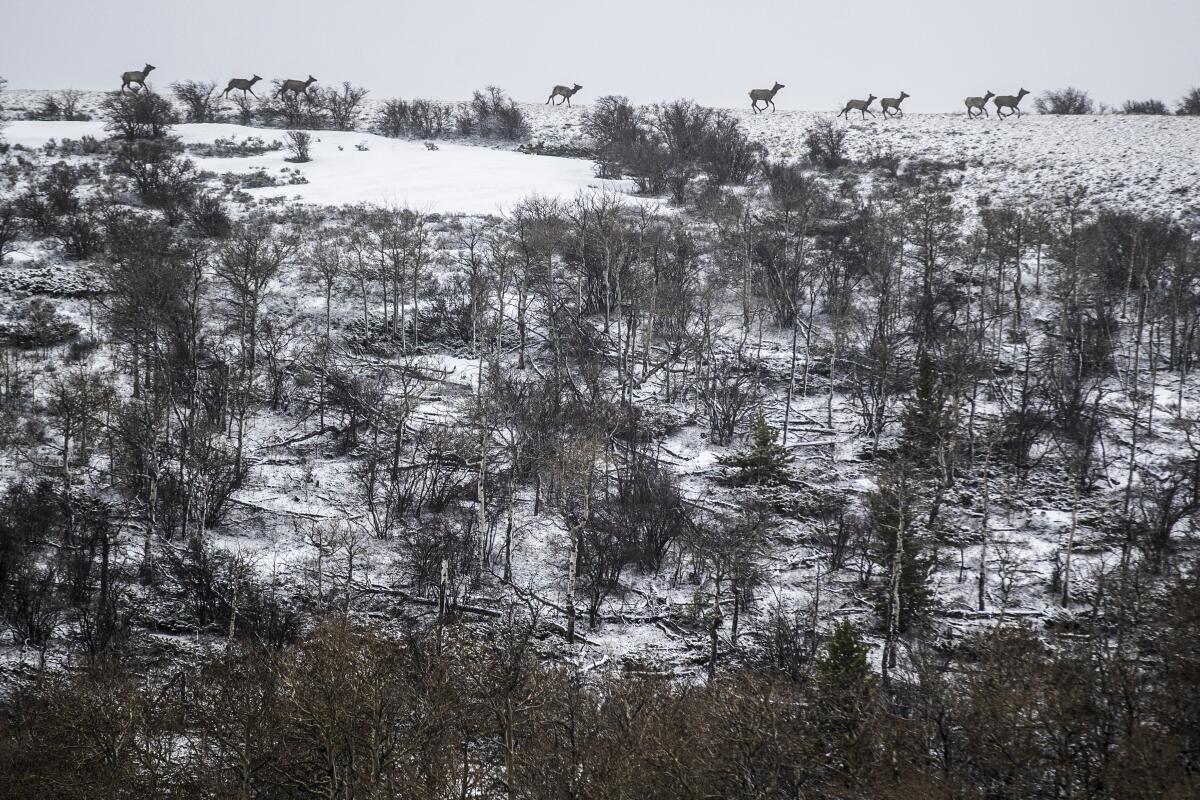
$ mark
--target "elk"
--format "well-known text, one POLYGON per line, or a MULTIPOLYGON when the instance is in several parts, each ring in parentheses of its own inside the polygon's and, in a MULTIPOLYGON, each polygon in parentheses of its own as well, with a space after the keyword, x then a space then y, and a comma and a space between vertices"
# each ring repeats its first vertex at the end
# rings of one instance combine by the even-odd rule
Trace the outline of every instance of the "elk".
POLYGON ((981 97, 967 97, 964 102, 968 113, 969 118, 975 118, 977 116, 976 111, 982 112, 982 116, 990 116, 986 107, 987 101, 996 95, 989 90, 981 97))
POLYGON ((902 90, 898 98, 882 98, 880 102, 882 113, 886 119, 890 116, 897 117, 903 117, 903 112, 900 106, 904 99, 910 96, 902 90))
POLYGON ((276 94, 276 98, 281 97, 287 92, 291 92, 297 95, 303 94, 307 97, 309 85, 318 81, 310 74, 306 80, 284 79, 281 83, 279 89, 276 94))
POLYGON ((758 103, 763 101, 764 105, 761 110, 765 111, 768 105, 773 112, 775 111, 775 106, 773 98, 781 88, 786 88, 783 84, 776 81, 771 89, 754 89, 749 92, 749 96, 752 102, 752 109, 754 113, 759 113, 758 103))
POLYGON ((868 99, 864 100, 849 100, 846 104, 845 108, 837 116, 841 116, 845 115, 848 121, 848 113, 852 110, 859 110, 862 115, 862 119, 865 120, 867 113, 874 117, 874 113, 868 108, 877 97, 870 93, 868 99))
MULTIPOLYGON (((558 85, 554 86, 546 103, 549 104, 557 97, 561 97, 566 104, 570 107, 570 98, 584 87, 578 84, 573 84, 572 88, 564 85, 558 85)), ((561 101, 553 105, 562 105, 561 101)))
POLYGON ((1021 88, 1016 96, 996 96, 993 101, 997 109, 998 118, 1002 119, 1015 113, 1020 119, 1021 113, 1019 107, 1019 103, 1024 96, 1030 93, 1027 89, 1021 88), (1005 108, 1013 109, 1007 114, 1002 113, 1005 108))
POLYGON ((237 90, 241 90, 244 94, 248 92, 257 98, 258 96, 254 93, 252 88, 255 83, 262 79, 259 75, 255 74, 250 79, 240 78, 236 78, 230 79, 226 88, 223 93, 223 96, 228 97, 230 91, 237 90))
MULTIPOLYGON (((122 74, 122 82, 121 93, 125 92, 126 88, 130 88, 132 84, 138 84, 143 89, 145 89, 145 81, 150 72, 156 68, 154 65, 147 63, 141 71, 127 71, 122 74)), ((131 89, 131 91, 140 91, 140 89, 136 90, 131 89)))

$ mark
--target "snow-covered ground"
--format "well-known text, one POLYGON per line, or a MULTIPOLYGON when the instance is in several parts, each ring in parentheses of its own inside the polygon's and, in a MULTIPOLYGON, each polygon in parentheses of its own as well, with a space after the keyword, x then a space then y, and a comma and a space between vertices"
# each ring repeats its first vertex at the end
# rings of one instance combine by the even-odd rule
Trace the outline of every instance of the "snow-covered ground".
MULTIPOLYGON (((848 133, 846 144, 850 156, 858 160, 893 155, 903 160, 922 159, 958 165, 949 175, 962 180, 961 197, 971 203, 981 200, 1041 201, 1083 188, 1087 193, 1085 204, 1104 205, 1200 223, 1200 117, 1103 115, 1041 116, 1032 113, 1029 100, 1024 118, 968 120, 964 114, 910 114, 901 119, 838 120, 848 133)), ((446 206, 474 199, 437 184, 455 175, 426 163, 445 153, 424 151, 422 144, 370 139, 371 147, 388 152, 397 172, 378 175, 352 149, 365 135, 321 132, 315 162, 303 169, 313 188, 258 190, 263 196, 348 197, 371 201, 393 200, 389 175, 403 175, 414 206, 446 206), (340 174, 350 167, 363 167, 336 188, 319 179, 327 167, 340 174)), ((521 178, 512 169, 545 182, 547 191, 568 192, 597 183, 585 162, 545 167, 476 153, 469 166, 484 173, 463 172, 477 185, 476 192, 491 191, 501 206, 509 201, 521 178)), ((767 147, 771 159, 792 160, 805 156, 804 136, 817 119, 834 119, 834 111, 784 111, 754 114, 746 107, 728 110, 741 121, 751 138, 767 147)), ((571 107, 530 103, 520 104, 531 125, 531 142, 549 147, 587 147, 581 125, 590 105, 583 101, 571 107)), ((0 105, 12 118, 37 105, 50 91, 10 90, 0 94, 0 105)), ((86 92, 80 109, 94 115, 106 93, 86 92)), ((382 99, 367 98, 360 127, 366 130, 382 99)), ((466 169, 468 152, 440 142, 442 152, 453 148, 466 169)), ((457 211, 493 210, 482 196, 478 205, 457 211)), ((281 156, 265 159, 277 169, 281 156)), ((8 134, 11 141, 18 135, 13 124, 8 134)), ((179 126, 185 137, 189 126, 179 126)))
MULTIPOLYGON (((862 160, 885 154, 954 163, 962 200, 1045 200, 1083 186, 1092 202, 1200 223, 1200 118, 1103 116, 968 120, 961 116, 913 114, 902 120, 845 121, 850 156, 862 160)), ((241 158, 193 157, 200 169, 219 174, 264 170, 284 180, 298 170, 307 182, 245 190, 257 198, 281 197, 322 205, 372 203, 481 216, 501 212, 532 194, 568 199, 581 192, 624 190, 622 183, 597 180, 588 160, 524 154, 507 147, 439 141, 434 151, 419 141, 396 140, 361 132, 314 131, 311 163, 289 165, 282 150, 241 158)), ((295 419, 265 412, 252 421, 248 435, 256 471, 252 482, 235 499, 253 525, 229 525, 219 536, 221 545, 258 554, 260 564, 294 563, 298 575, 310 554, 292 525, 295 520, 362 517, 349 503, 351 459, 311 447, 286 447, 281 443, 296 435, 295 419)), ((1044 481, 1035 487, 997 486, 992 546, 1005 557, 1017 585, 1003 613, 1046 618, 1056 609, 1045 589, 1070 524, 1070 499, 1064 488, 1044 481)), ((585 634, 596 645, 588 657, 694 662, 703 640, 681 636, 657 621, 699 612, 697 587, 662 576, 629 575, 604 608, 606 624, 585 634)), ((863 441, 850 397, 837 394, 827 431, 824 391, 798 395, 791 410, 799 476, 811 484, 857 494, 870 487, 871 466, 858 460, 863 441)), ((818 595, 826 615, 870 615, 870 605, 849 574, 828 576, 817 554, 815 525, 792 520, 783 525, 765 567, 759 610, 777 598, 790 610, 804 608, 818 595)), ((566 556, 563 520, 531 514, 532 498, 527 490, 517 500, 513 582, 561 603, 566 556)), ((950 616, 970 616, 979 549, 969 538, 978 528, 978 486, 961 490, 962 510, 945 514, 968 543, 933 576, 934 592, 950 616)), ((713 500, 716 458, 739 448, 716 448, 693 418, 663 443, 666 460, 676 469, 689 502, 713 500)), ((780 160, 801 158, 805 133, 816 120, 833 113, 787 112, 758 115, 736 109, 748 132, 780 160)), ((45 285, 87 288, 85 268, 64 264, 54 251, 40 252, 35 266, 27 254, 0 278, 0 293, 41 294, 45 285)), ((440 352, 429 357, 431 366, 448 371, 435 400, 419 405, 416 417, 445 422, 462 410, 447 400, 467 393, 476 380, 476 361, 440 352)), ((580 126, 587 106, 572 108, 524 105, 532 124, 532 142, 554 147, 586 147, 580 126)), ((10 121, 3 135, 9 143, 35 149, 54 139, 105 136, 101 120, 83 122, 10 121)), ((316 320, 321 304, 301 271, 281 277, 272 313, 316 320)), ((176 126, 183 144, 203 144, 219 139, 280 138, 283 131, 224 124, 176 126)), ((1196 417, 1200 372, 1179 392, 1176 375, 1159 376, 1160 413, 1170 414, 1172 397, 1181 396, 1180 418, 1196 417)), ((789 336, 768 330, 761 338, 762 357, 776 376, 788 371, 789 336)), ((397 554, 394 542, 372 542, 367 571, 371 582, 387 583, 397 554)), ((1155 438, 1139 446, 1153 459, 1179 449, 1179 433, 1162 422, 1155 438)), ((1085 515, 1076 540, 1081 552, 1100 538, 1101 525, 1085 515)), ((1078 555, 1074 570, 1081 580, 1107 556, 1098 544, 1089 555, 1078 555)), ((90 322, 90 305, 67 299, 59 309, 82 326, 90 322)), ((779 382, 763 403, 772 423, 779 425, 784 393, 779 382)), ((9 92, 0 97, 5 109, 28 108, 38 94, 9 92)), ((355 296, 336 307, 335 329, 358 315, 355 296)), ((663 406, 650 383, 637 398, 646 407, 663 406)), ((1123 479, 1118 469, 1107 479, 1110 491, 1123 479)), ((1114 426, 1108 435, 1118 443, 1124 431, 1114 426)), ((83 107, 94 109, 98 92, 83 107)))
MULTIPOLYGON (((622 191, 623 182, 596 179, 589 161, 556 157, 539 157, 511 151, 440 142, 434 151, 421 142, 387 138, 370 133, 313 131, 310 163, 299 164, 286 163, 287 151, 277 150, 250 157, 193 157, 200 169, 220 174, 264 170, 284 179, 298 171, 308 183, 252 188, 244 191, 257 198, 282 197, 320 205, 372 204, 399 207, 404 206, 427 212, 455 212, 476 215, 501 213, 532 194, 567 199, 582 191, 622 191)), ((80 122, 13 121, 3 134, 9 143, 35 149, 52 139, 106 138, 103 120, 80 122)), ((216 139, 281 138, 283 132, 223 123, 177 125, 173 130, 184 144, 211 143, 216 139)))
MULTIPOLYGON (((1039 116, 1029 112, 1022 119, 968 119, 962 114, 913 114, 897 119, 837 120, 848 132, 846 143, 849 155, 858 161, 885 155, 961 164, 962 194, 972 201, 989 195, 994 199, 1041 200, 1083 187, 1088 193, 1088 202, 1167 216, 1180 220, 1200 221, 1200 117, 1101 115, 1071 116, 1039 116)), ((751 138, 765 146, 773 159, 792 160, 806 155, 804 136, 816 120, 834 118, 833 112, 781 111, 754 115, 748 108, 729 111, 742 122, 751 138)), ((532 140, 551 146, 583 146, 587 143, 581 128, 587 106, 569 108, 532 105, 525 108, 533 127, 532 140)))

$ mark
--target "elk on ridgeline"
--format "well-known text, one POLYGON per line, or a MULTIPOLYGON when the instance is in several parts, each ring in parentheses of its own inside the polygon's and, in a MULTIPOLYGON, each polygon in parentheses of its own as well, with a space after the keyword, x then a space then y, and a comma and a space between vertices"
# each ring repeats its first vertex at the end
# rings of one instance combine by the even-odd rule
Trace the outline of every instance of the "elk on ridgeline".
POLYGON ((563 101, 552 104, 557 105, 561 105, 564 101, 570 108, 570 98, 584 87, 578 84, 573 84, 572 88, 564 85, 558 85, 554 86, 546 103, 550 105, 556 97, 562 97, 563 101))
POLYGON ((982 97, 975 96, 965 98, 964 103, 966 107, 969 118, 974 118, 980 115, 985 116, 990 116, 986 106, 988 100, 995 96, 989 89, 982 97), (977 111, 982 114, 976 114, 977 111))
POLYGON ((141 71, 127 71, 122 74, 122 84, 120 92, 123 94, 128 87, 133 91, 139 91, 146 88, 145 81, 150 72, 156 68, 154 65, 147 63, 141 71), (132 89, 131 84, 137 84, 141 89, 132 89))
POLYGON ((243 78, 234 78, 230 79, 226 88, 223 93, 223 97, 228 97, 229 93, 234 90, 241 90, 244 96, 247 92, 256 97, 258 97, 254 92, 252 88, 255 83, 263 79, 255 73, 251 78, 247 79, 243 78))
POLYGON ((848 121, 848 115, 851 110, 859 110, 864 121, 868 113, 874 118, 874 114, 869 107, 876 98, 874 94, 870 94, 866 100, 849 100, 846 104, 844 110, 837 115, 841 116, 845 115, 848 121))
POLYGON ((880 105, 884 118, 895 117, 903 117, 903 111, 901 108, 901 102, 910 96, 902 90, 897 98, 881 98, 880 105))
POLYGON ((784 84, 775 81, 772 89, 754 89, 749 92, 753 112, 758 113, 766 110, 769 105, 771 112, 775 112, 775 106, 773 98, 781 88, 785 88, 784 84), (757 106, 760 101, 764 104, 762 110, 757 106))
POLYGON ((308 89, 311 84, 318 81, 310 74, 306 80, 284 79, 280 84, 280 86, 275 96, 282 97, 285 93, 290 92, 296 95, 302 95, 308 96, 308 89))
POLYGON ((1031 92, 1021 87, 1017 95, 1013 96, 996 96, 993 101, 996 108, 998 118, 1003 119, 1015 113, 1020 119, 1021 113, 1019 108, 1019 104, 1022 98, 1031 92), (1005 108, 1011 109, 1007 115, 1002 112, 1005 108))

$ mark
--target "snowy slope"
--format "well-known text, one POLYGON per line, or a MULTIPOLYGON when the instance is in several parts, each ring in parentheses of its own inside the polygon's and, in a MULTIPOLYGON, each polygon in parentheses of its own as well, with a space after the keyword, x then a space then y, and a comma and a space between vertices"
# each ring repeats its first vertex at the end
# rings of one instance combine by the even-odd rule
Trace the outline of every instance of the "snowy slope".
MULTIPOLYGON (((428 212, 458 212, 479 215, 501 213, 532 193, 557 198, 571 198, 582 190, 621 191, 623 182, 595 179, 590 163, 579 159, 533 156, 511 151, 440 142, 437 150, 428 150, 422 142, 392 139, 368 133, 313 131, 312 162, 299 165, 287 164, 283 150, 250 157, 194 158, 199 168, 219 174, 263 169, 278 175, 282 169, 298 170, 309 183, 246 189, 254 197, 284 197, 324 206, 363 203, 409 207, 428 212)), ((4 132, 7 142, 37 149, 51 139, 105 138, 102 120, 83 122, 13 121, 4 132)), ((184 144, 208 143, 218 138, 243 140, 253 136, 278 139, 281 133, 231 124, 182 124, 173 129, 184 144)))
MULTIPOLYGON (((981 199, 1039 201, 1084 187, 1090 203, 1165 215, 1181 221, 1200 222, 1200 117, 1100 115, 1048 117, 1029 113, 1023 118, 1000 121, 993 117, 972 121, 960 114, 912 114, 897 120, 877 119, 837 121, 849 131, 846 143, 851 156, 859 161, 892 154, 902 159, 926 159, 962 166, 950 174, 962 180, 961 197, 971 204, 981 199)), ((751 138, 767 147, 771 159, 792 160, 805 156, 804 136, 817 119, 834 119, 834 111, 782 111, 754 115, 747 107, 728 110, 743 123, 751 138)), ((586 101, 571 108, 534 103, 520 104, 531 124, 531 141, 550 147, 588 147, 581 124, 588 109, 586 101)), ((10 118, 35 107, 48 91, 12 90, 0 93, 0 104, 10 118)), ((442 204, 462 201, 457 197, 431 192, 417 172, 420 190, 414 187, 414 203, 427 198, 442 204)), ((488 176, 507 192, 508 167, 520 162, 496 161, 497 174, 488 176)), ((80 106, 85 112, 94 114, 105 93, 87 92, 80 106)), ((363 138, 360 134, 321 133, 322 144, 345 138, 347 148, 363 138)), ((368 97, 360 127, 367 128, 382 100, 368 97)), ((582 185, 595 182, 583 165, 564 178, 582 185)), ((404 164, 421 164, 421 152, 408 152, 411 145, 396 144, 397 152, 405 154, 404 164)), ((377 196, 359 199, 379 200, 379 186, 369 188, 377 196)), ((292 193, 309 197, 315 188, 292 193)), ((491 167, 493 162, 481 160, 478 166, 491 167)), ((303 170, 312 179, 314 165, 303 170)))
MULTIPOLYGON (((912 114, 897 120, 877 119, 838 121, 848 132, 846 143, 851 158, 861 160, 893 154, 903 159, 926 159, 962 165, 963 194, 971 201, 990 194, 997 199, 1038 200, 1084 187, 1093 203, 1170 216, 1180 220, 1200 221, 1200 117, 1100 115, 1076 116, 1039 116, 1031 113, 1020 119, 1000 121, 994 117, 972 121, 959 114, 912 114)), ((805 155, 804 135, 818 118, 833 119, 833 112, 784 111, 756 114, 741 109, 729 112, 741 120, 751 138, 767 147, 770 157, 792 161, 805 155)), ((551 146, 585 146, 587 142, 580 127, 587 107, 564 108, 531 105, 525 108, 533 124, 533 140, 551 146)))

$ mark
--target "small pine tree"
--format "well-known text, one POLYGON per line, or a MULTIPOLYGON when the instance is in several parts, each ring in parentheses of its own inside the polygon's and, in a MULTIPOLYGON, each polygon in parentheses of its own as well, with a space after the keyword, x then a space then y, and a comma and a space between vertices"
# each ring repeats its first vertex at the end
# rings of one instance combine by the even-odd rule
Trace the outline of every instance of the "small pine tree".
POLYGON ((816 658, 816 679, 821 691, 848 696, 869 697, 874 684, 874 676, 867 659, 869 648, 857 634, 849 620, 843 619, 833 630, 825 644, 825 652, 816 658))
POLYGON ((918 360, 914 395, 904 406, 901 419, 903 431, 902 439, 907 455, 921 465, 931 463, 940 441, 949 434, 952 423, 948 392, 943 380, 939 376, 933 360, 923 352, 918 360))
POLYGON ((825 651, 815 659, 814 688, 816 692, 816 706, 819 710, 818 724, 822 738, 827 744, 829 758, 849 788, 854 788, 872 760, 875 749, 874 733, 878 707, 875 702, 877 680, 867 660, 869 648, 859 637, 848 620, 842 620, 834 629, 825 644, 825 651))
POLYGON ((787 481, 790 465, 795 457, 784 447, 777 443, 778 431, 767 423, 760 409, 752 424, 750 448, 732 456, 722 459, 721 463, 736 470, 728 479, 729 483, 735 486, 750 486, 779 485, 787 481))
POLYGON ((933 598, 928 579, 931 563, 916 529, 912 522, 914 515, 910 465, 902 464, 879 476, 879 488, 867 497, 875 532, 875 557, 882 570, 878 588, 877 606, 884 623, 892 616, 892 574, 899 535, 903 528, 900 579, 900 607, 899 632, 905 632, 914 620, 932 607, 933 598))

